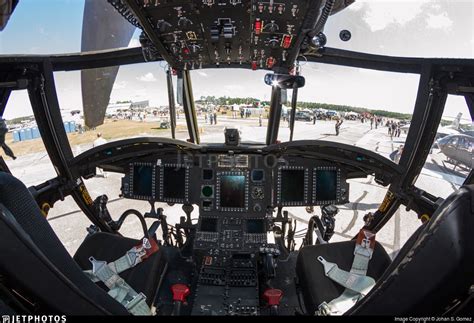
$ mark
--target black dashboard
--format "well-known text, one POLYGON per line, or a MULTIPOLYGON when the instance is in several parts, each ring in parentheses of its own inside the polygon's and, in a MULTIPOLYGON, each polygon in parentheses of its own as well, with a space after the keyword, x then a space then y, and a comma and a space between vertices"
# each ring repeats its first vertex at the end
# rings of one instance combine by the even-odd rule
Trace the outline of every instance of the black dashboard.
POLYGON ((348 179, 366 177, 373 174, 379 184, 386 185, 400 173, 399 166, 376 154, 357 147, 337 143, 313 141, 297 141, 270 146, 252 145, 231 146, 219 145, 200 145, 164 138, 135 138, 109 143, 91 150, 75 158, 74 162, 78 165, 83 177, 87 178, 94 175, 97 166, 109 171, 124 173, 121 190, 124 197, 130 199, 198 206, 199 217, 194 248, 199 249, 219 248, 223 250, 256 250, 266 243, 266 236, 275 208, 300 206, 337 205, 348 203, 350 198, 348 179))
POLYGON ((126 168, 122 183, 123 196, 127 198, 161 202, 199 205, 199 222, 194 248, 203 249, 218 247, 226 250, 257 249, 266 242, 267 216, 271 216, 273 208, 280 206, 302 206, 336 204, 343 204, 349 202, 349 186, 346 181, 347 175, 344 168, 327 161, 317 161, 299 157, 277 157, 272 155, 252 154, 196 153, 192 154, 178 154, 164 157, 151 156, 130 163, 126 168))

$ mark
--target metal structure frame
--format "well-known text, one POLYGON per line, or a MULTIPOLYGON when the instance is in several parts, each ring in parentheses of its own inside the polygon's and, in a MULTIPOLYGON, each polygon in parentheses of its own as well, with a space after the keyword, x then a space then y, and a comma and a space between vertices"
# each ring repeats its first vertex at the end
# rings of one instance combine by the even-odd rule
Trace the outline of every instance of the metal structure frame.
MULTIPOLYGON (((439 203, 439 199, 419 189, 414 185, 427 157, 443 112, 446 99, 448 94, 464 96, 472 118, 474 118, 473 100, 474 96, 474 60, 462 59, 437 59, 392 57, 354 52, 330 48, 326 48, 315 55, 306 56, 307 61, 312 62, 392 72, 420 74, 420 78, 417 96, 411 125, 406 142, 406 146, 398 166, 403 170, 402 175, 396 181, 391 183, 386 196, 379 209, 367 223, 367 228, 378 231, 402 204, 414 210, 420 215, 424 214, 431 215, 436 209, 439 203)), ((26 84, 32 107, 45 146, 58 177, 43 184, 30 188, 42 210, 49 208, 58 200, 70 194, 82 210, 91 221, 102 230, 111 232, 112 230, 98 215, 92 207, 92 201, 82 180, 63 126, 54 80, 53 71, 68 71, 145 62, 140 48, 133 48, 73 54, 58 55, 12 56, 0 56, 0 116, 3 116, 11 90, 22 89, 21 84, 26 84)), ((199 136, 189 71, 177 71, 183 75, 183 100, 190 137, 190 141, 199 144, 199 136)), ((281 109, 281 90, 273 86, 271 110, 266 143, 273 144, 277 141, 281 109)), ((168 87, 169 95, 173 95, 171 75, 168 75, 168 87)), ((468 184, 474 183, 474 177, 472 170, 464 183, 468 184)), ((251 68, 251 66, 231 64, 226 68, 251 68)), ((215 66, 202 66, 206 68, 215 66)))

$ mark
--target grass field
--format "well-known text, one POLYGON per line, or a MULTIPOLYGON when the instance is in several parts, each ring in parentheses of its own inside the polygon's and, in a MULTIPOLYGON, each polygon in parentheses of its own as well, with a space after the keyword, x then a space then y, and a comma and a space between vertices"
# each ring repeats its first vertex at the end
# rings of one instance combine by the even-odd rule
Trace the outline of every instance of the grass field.
MULTIPOLYGON (((94 130, 90 130, 80 134, 76 132, 67 134, 71 147, 84 144, 91 143, 95 140, 98 132, 102 133, 103 138, 107 140, 115 140, 121 138, 127 138, 135 136, 156 136, 171 137, 171 133, 170 129, 160 129, 157 122, 142 122, 127 120, 106 120, 104 124, 98 127, 94 130)), ((8 133, 6 137, 6 142, 14 152, 16 156, 21 156, 26 154, 40 152, 45 150, 43 142, 40 138, 26 141, 17 142, 13 142, 13 133, 8 133)), ((6 160, 11 159, 5 155, 4 151, 0 148, 0 155, 6 160)), ((176 131, 186 131, 185 127, 178 125, 176 131)))

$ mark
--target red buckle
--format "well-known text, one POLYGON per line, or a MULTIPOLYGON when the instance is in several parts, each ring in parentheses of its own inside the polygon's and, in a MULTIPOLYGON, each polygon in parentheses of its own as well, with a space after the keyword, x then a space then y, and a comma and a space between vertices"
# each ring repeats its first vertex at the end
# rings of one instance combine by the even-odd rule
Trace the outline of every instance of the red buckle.
POLYGON ((151 238, 150 239, 146 238, 143 238, 142 243, 134 248, 141 250, 140 249, 145 252, 141 257, 142 261, 146 259, 155 253, 159 250, 159 247, 155 239, 151 238))
POLYGON ((265 291, 263 295, 269 306, 279 306, 280 304, 280 302, 283 296, 283 292, 281 290, 277 289, 272 289, 270 288, 265 291))
POLYGON ((175 284, 171 286, 172 293, 173 295, 173 301, 184 302, 186 301, 186 297, 190 294, 190 290, 188 286, 183 284, 175 284))
POLYGON ((356 243, 364 248, 369 248, 373 250, 375 247, 375 233, 365 229, 361 229, 359 232, 358 237, 357 235, 356 243))

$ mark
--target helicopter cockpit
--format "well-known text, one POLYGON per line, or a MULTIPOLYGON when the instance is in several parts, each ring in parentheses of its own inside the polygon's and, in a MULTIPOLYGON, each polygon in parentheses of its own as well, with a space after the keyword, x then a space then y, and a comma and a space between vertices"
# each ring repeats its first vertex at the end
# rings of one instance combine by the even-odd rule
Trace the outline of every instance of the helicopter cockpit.
MULTIPOLYGON (((30 188, 12 175, 5 160, 0 156, 0 313, 62 313, 68 315, 320 315, 473 315, 474 182, 472 166, 462 186, 444 200, 415 185, 436 135, 448 94, 463 97, 473 117, 474 59, 438 59, 374 55, 326 47, 324 27, 329 18, 352 4, 354 0, 225 1, 108 0, 86 2, 85 20, 94 20, 96 25, 84 25, 87 52, 75 54, 0 56, 0 117, 7 110, 9 94, 26 88, 41 137, 57 176, 30 188), (411 124, 397 162, 368 149, 342 142, 296 138, 296 120, 319 123, 318 115, 297 112, 298 92, 308 85, 300 69, 300 61, 420 75, 411 124), (137 136, 104 143, 74 154, 61 115, 53 72, 81 70, 83 89, 104 91, 105 95, 82 95, 87 128, 101 126, 119 65, 156 62, 165 63, 170 137, 137 136), (220 142, 202 142, 190 72, 217 68, 267 71, 263 81, 270 94, 268 109, 260 108, 254 124, 266 125, 264 142, 246 141, 237 127, 224 127, 220 142), (373 178, 372 185, 387 189, 375 212, 364 213, 364 224, 356 234, 333 243, 339 207, 356 202, 351 193, 352 180, 373 178), (65 198, 72 198, 91 223, 86 236, 71 258, 47 220, 48 213, 65 198), (375 236, 402 206, 416 213, 420 225, 398 252, 391 255, 375 236), (131 37, 134 28, 140 29, 139 47, 108 50, 96 47, 105 41, 99 33, 90 32, 96 27, 112 28, 112 22, 86 13, 114 12, 114 20, 125 24, 122 31, 131 37), (111 195, 87 191, 87 181, 100 173, 119 174, 113 190, 128 207, 119 216, 111 211, 111 195), (122 233, 127 219, 136 218, 143 238, 133 240, 122 233), (172 224, 163 205, 181 208, 178 222, 172 224), (289 210, 297 206, 311 215, 303 222, 289 210), (279 133, 284 117, 288 122, 288 141, 282 141, 279 133), (184 116, 184 140, 178 139, 179 108, 184 116), (291 107, 284 113, 284 104, 291 91, 291 107), (147 211, 138 210, 138 203, 147 203, 147 211), (305 227, 295 227, 298 219, 305 227)), ((339 136, 342 120, 324 112, 339 136)), ((339 38, 348 42, 352 33, 343 29, 339 38)), ((120 33, 110 42, 122 42, 120 33)))

